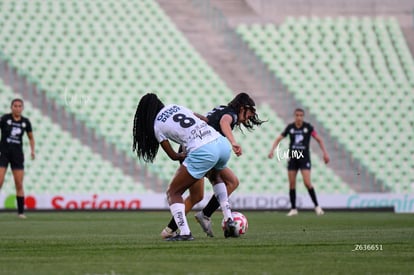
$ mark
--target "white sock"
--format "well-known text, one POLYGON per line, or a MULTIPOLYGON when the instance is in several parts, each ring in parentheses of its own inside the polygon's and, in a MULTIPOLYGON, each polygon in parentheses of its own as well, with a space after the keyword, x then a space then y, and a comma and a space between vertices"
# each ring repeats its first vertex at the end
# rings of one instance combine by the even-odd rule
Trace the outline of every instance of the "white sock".
POLYGON ((224 218, 227 222, 228 218, 234 219, 232 217, 230 205, 228 200, 228 196, 226 186, 223 182, 220 182, 220 183, 213 185, 213 187, 214 193, 217 199, 220 204, 221 209, 223 213, 224 218))
POLYGON ((190 230, 188 225, 185 213, 185 205, 182 203, 173 203, 175 204, 170 205, 170 210, 178 227, 180 230, 180 235, 188 235, 190 234, 190 230))

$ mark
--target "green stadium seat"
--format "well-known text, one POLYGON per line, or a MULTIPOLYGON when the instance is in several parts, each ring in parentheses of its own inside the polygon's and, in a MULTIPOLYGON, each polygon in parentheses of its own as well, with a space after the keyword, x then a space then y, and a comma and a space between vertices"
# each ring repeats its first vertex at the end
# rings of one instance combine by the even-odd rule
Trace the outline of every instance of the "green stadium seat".
MULTIPOLYGON (((288 17, 281 26, 264 25, 244 26, 236 31, 246 43, 252 45, 254 39, 261 36, 260 32, 267 37, 260 50, 254 47, 251 48, 265 64, 279 64, 278 68, 270 68, 282 81, 296 99, 311 110, 320 120, 333 137, 346 147, 355 158, 361 160, 363 164, 392 190, 403 190, 399 186, 406 186, 406 182, 413 182, 414 178, 408 179, 399 177, 402 171, 401 167, 391 167, 378 160, 377 150, 384 153, 387 149, 395 152, 403 142, 397 135, 370 143, 373 137, 385 135, 384 129, 392 129, 391 125, 398 125, 402 116, 412 113, 413 93, 405 92, 414 88, 414 63, 397 21, 393 18, 389 19, 380 18, 372 19, 368 17, 361 19, 356 17, 348 18, 298 18, 288 17), (269 42, 273 33, 275 38, 283 37, 281 50, 269 42), (278 57, 265 53, 278 51, 278 57), (339 121, 346 126, 339 129, 339 121), (311 42, 307 41, 304 37, 311 37, 311 42), (340 115, 340 120, 333 119, 340 115), (372 91, 387 91, 379 93, 372 91), (353 91, 352 95, 346 91, 353 91)), ((409 133, 403 144, 412 147, 414 133, 409 133)), ((410 159, 409 155, 402 152, 401 159, 410 159)), ((401 129, 388 132, 407 132, 401 129)))
MULTIPOLYGON (((66 192, 72 194, 81 194, 85 192, 104 192, 113 193, 112 185, 122 185, 123 187, 116 193, 121 193, 126 190, 130 190, 137 193, 151 193, 151 191, 143 187, 142 183, 138 183, 128 175, 124 175, 119 169, 113 168, 111 163, 107 162, 100 156, 92 152, 90 148, 84 145, 54 123, 49 118, 44 116, 41 111, 33 107, 31 103, 26 101, 24 115, 30 118, 33 125, 36 144, 36 152, 37 156, 35 161, 31 161, 26 154, 25 188, 27 194, 58 194, 61 192, 66 192), (103 177, 112 179, 104 189, 99 190, 94 186, 98 181, 97 175, 103 177), (111 178, 111 174, 116 174, 116 177, 111 178)), ((8 111, 10 102, 17 95, 0 80, 0 109, 8 111)), ((10 193, 14 193, 14 186, 12 176, 10 170, 8 170, 2 192, 10 193)), ((25 139, 24 151, 28 154, 29 150, 26 138, 25 139)))

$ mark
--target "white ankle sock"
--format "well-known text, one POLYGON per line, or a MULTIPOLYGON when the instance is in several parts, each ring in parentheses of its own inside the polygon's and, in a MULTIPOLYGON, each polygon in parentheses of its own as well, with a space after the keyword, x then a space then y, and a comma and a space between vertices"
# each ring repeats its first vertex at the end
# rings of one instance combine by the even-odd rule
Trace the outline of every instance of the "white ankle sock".
POLYGON ((228 200, 228 196, 226 186, 223 182, 216 184, 213 187, 214 193, 216 197, 220 204, 221 209, 223 213, 224 218, 227 222, 228 218, 231 218, 232 220, 232 217, 230 205, 228 200))
POLYGON ((190 234, 190 230, 188 224, 185 213, 185 205, 182 203, 175 203, 171 205, 170 206, 170 210, 178 227, 180 230, 180 235, 188 235, 190 234))

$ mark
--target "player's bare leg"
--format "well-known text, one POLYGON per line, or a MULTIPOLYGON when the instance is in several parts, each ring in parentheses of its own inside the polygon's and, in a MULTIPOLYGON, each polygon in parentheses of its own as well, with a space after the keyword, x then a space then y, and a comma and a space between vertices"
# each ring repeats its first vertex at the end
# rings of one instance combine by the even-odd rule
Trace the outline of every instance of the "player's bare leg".
POLYGON ((305 185, 308 190, 308 192, 315 206, 315 213, 318 215, 323 215, 324 213, 324 212, 320 206, 319 207, 315 191, 311 183, 311 170, 309 169, 302 169, 301 172, 303 179, 305 185))
MULTIPOLYGON (((195 218, 200 225, 207 236, 213 237, 214 235, 212 229, 211 217, 214 212, 221 206, 217 199, 215 195, 213 195, 205 207, 200 211, 195 214, 195 218)), ((239 184, 239 180, 232 170, 230 168, 226 168, 221 173, 221 180, 225 183, 227 191, 228 196, 237 188, 239 184)))
POLYGON ((227 190, 224 179, 228 179, 228 178, 232 177, 233 173, 228 167, 219 171, 213 170, 211 172, 211 176, 208 177, 213 186, 214 193, 220 205, 221 210, 225 221, 224 235, 227 239, 227 237, 238 237, 239 235, 236 229, 236 224, 233 219, 231 208, 229 203, 227 190))
POLYGON ((293 216, 298 215, 298 212, 296 206, 296 184, 297 170, 288 170, 289 190, 289 194, 291 205, 291 209, 288 213, 287 216, 293 216))
POLYGON ((312 184, 311 183, 311 173, 309 169, 302 169, 301 172, 303 179, 304 184, 307 189, 309 189, 313 188, 312 184))
POLYGON ((184 204, 185 202, 185 210, 186 214, 199 202, 203 199, 204 195, 204 178, 202 178, 189 188, 189 196, 185 199, 184 204))
POLYGON ((7 168, 3 167, 0 167, 0 191, 2 187, 4 182, 6 171, 7 168))
POLYGON ((172 237, 166 239, 169 241, 183 241, 194 240, 191 233, 186 217, 185 210, 185 205, 182 196, 187 189, 188 189, 198 181, 189 173, 187 169, 184 165, 180 165, 169 186, 166 193, 169 205, 170 211, 175 220, 175 221, 178 226, 180 231, 179 235, 172 237))
MULTIPOLYGON (((203 199, 204 195, 204 178, 199 180, 189 188, 189 196, 184 200, 185 208, 185 213, 187 214, 193 207, 195 205, 203 199)), ((162 238, 168 238, 173 236, 177 234, 178 227, 175 222, 174 218, 172 217, 168 225, 162 230, 161 234, 160 234, 162 238)))
POLYGON ((18 211, 18 216, 21 218, 27 218, 24 214, 24 195, 25 197, 23 185, 24 170, 22 169, 13 169, 12 172, 14 179, 16 192, 16 196, 18 211))

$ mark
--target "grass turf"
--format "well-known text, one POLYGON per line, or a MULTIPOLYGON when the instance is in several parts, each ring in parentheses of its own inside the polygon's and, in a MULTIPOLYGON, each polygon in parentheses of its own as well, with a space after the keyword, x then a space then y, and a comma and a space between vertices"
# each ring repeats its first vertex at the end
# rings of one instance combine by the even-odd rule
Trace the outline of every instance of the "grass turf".
POLYGON ((249 229, 246 235, 236 239, 225 239, 220 228, 221 214, 217 212, 213 217, 213 227, 216 237, 207 238, 193 218, 193 212, 188 215, 191 229, 196 240, 191 242, 167 242, 160 239, 159 234, 170 218, 169 213, 165 212, 56 212, 28 213, 28 220, 19 220, 14 213, 0 213, 0 274, 106 274, 110 275, 131 274, 391 274, 409 274, 414 272, 414 215, 374 212, 331 212, 319 217, 310 212, 302 212, 297 217, 286 217, 284 212, 244 212, 249 222, 249 229), (352 251, 357 248, 368 249, 370 244, 377 245, 377 250, 364 250, 352 251))

